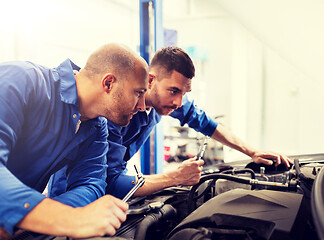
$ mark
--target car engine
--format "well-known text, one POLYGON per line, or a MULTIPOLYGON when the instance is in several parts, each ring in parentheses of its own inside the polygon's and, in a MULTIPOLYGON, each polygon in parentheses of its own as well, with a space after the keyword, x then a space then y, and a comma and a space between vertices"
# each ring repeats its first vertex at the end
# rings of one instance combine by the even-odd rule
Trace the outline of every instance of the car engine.
MULTIPOLYGON (((127 219, 117 231, 114 237, 99 237, 91 239, 115 239, 156 240, 213 239, 232 240, 269 239, 274 240, 289 239, 300 240, 312 239, 317 240, 324 239, 324 154, 289 156, 295 163, 288 169, 283 165, 271 166, 245 161, 205 166, 199 183, 192 187, 181 186, 168 188, 150 196, 130 198, 127 219)), ((61 237, 38 235, 26 231, 14 239, 69 239, 61 237)))

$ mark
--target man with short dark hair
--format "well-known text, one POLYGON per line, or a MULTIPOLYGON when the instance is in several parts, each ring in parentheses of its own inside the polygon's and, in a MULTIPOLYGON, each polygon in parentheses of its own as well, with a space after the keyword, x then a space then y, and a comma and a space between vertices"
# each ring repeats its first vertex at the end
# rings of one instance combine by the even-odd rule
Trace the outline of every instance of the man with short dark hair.
POLYGON ((108 135, 106 118, 116 125, 127 126, 133 115, 145 109, 144 96, 148 81, 148 66, 142 58, 126 47, 118 44, 107 44, 94 52, 89 58, 85 67, 81 70, 68 59, 56 68, 49 68, 29 62, 9 62, 0 64, 0 194, 0 239, 12 235, 17 228, 45 234, 81 238, 96 236, 113 235, 115 231, 126 218, 127 204, 109 194, 105 196, 106 180, 106 156, 108 149, 107 137, 108 135), (63 167, 67 165, 67 192, 53 199, 47 198, 42 194, 51 175, 63 167), (76 75, 72 70, 80 70, 76 75))

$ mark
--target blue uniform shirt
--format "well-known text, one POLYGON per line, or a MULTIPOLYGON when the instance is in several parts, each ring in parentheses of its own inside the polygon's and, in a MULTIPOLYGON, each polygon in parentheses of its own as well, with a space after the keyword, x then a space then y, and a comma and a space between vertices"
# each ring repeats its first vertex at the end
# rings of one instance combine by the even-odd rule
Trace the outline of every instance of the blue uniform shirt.
POLYGON ((66 59, 59 67, 51 69, 28 62, 11 62, 0 64, 0 177, 0 226, 12 234, 15 225, 39 203, 46 197, 42 193, 46 186, 51 175, 67 164, 67 179, 66 188, 67 192, 54 198, 60 202, 74 206, 83 206, 95 200, 104 194, 106 185, 106 154, 108 149, 107 136, 107 124, 106 119, 102 117, 83 122, 76 134, 76 126, 79 119, 76 83, 73 72, 73 63, 66 59))
MULTIPOLYGON (((108 169, 107 172, 107 182, 108 184, 106 192, 119 198, 123 198, 134 185, 135 177, 133 176, 126 175, 127 169, 126 170, 127 161, 137 152, 147 139, 155 125, 161 120, 161 116, 153 108, 148 115, 147 112, 138 112, 131 120, 129 125, 125 127, 118 126, 108 121, 109 137, 108 135, 109 149, 107 156, 108 169)), ((185 94, 182 103, 182 107, 177 109, 170 114, 170 116, 179 120, 181 125, 188 124, 188 126, 205 135, 211 136, 214 132, 218 124, 205 114, 205 112, 197 108, 193 101, 190 101, 185 94)), ((52 186, 49 191, 52 196, 56 196, 65 191, 65 174, 63 170, 55 174, 52 180, 52 186)))

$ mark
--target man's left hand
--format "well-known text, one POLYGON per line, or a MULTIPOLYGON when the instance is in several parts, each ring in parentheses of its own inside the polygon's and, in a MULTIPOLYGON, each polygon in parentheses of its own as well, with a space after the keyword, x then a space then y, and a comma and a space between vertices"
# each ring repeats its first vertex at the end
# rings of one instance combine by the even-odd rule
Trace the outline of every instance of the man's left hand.
POLYGON ((286 156, 272 152, 263 152, 259 151, 261 152, 255 152, 251 157, 254 163, 263 163, 267 165, 272 165, 273 163, 276 167, 277 166, 282 163, 286 165, 288 167, 290 167, 290 164, 293 163, 291 159, 290 159, 286 156))

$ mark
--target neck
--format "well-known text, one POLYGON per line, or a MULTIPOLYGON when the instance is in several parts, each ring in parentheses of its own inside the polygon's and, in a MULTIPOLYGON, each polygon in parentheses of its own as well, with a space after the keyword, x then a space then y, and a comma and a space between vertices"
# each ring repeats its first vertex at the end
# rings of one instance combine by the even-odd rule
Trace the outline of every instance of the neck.
POLYGON ((78 98, 79 109, 78 110, 82 117, 79 120, 84 121, 97 117, 94 113, 93 110, 93 102, 94 104, 93 96, 95 95, 93 92, 94 90, 92 86, 91 81, 80 74, 75 75, 76 79, 78 98))

